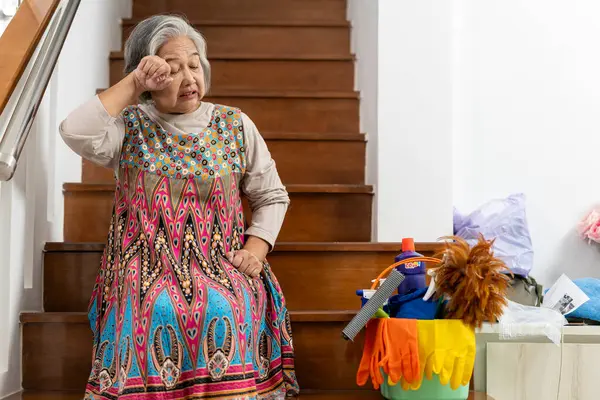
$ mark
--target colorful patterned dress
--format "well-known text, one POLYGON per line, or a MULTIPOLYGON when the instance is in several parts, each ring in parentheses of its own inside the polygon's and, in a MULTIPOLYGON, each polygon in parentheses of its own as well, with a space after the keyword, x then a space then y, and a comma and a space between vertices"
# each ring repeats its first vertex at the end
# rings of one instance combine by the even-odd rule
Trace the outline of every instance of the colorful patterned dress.
POLYGON ((280 287, 267 263, 260 278, 253 279, 241 273, 226 260, 225 253, 243 247, 245 222, 240 193, 240 182, 246 170, 243 127, 240 110, 223 106, 215 106, 209 125, 202 133, 186 134, 168 132, 155 122, 138 106, 125 109, 123 115, 126 127, 117 176, 114 211, 105 251, 89 307, 89 318, 94 336, 93 365, 86 392, 86 399, 279 399, 298 392, 294 369, 293 343, 289 316, 280 287))

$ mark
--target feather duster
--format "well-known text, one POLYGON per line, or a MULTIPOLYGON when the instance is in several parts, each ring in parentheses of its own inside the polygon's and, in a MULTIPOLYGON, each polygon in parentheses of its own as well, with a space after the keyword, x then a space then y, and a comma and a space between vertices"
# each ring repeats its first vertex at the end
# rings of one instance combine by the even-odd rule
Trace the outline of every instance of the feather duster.
POLYGON ((443 260, 434 270, 437 295, 449 298, 446 308, 447 318, 460 319, 467 325, 473 327, 481 327, 484 321, 496 322, 502 314, 507 303, 506 294, 510 278, 504 273, 509 271, 504 262, 493 256, 493 241, 488 241, 481 235, 478 242, 472 249, 464 239, 457 237, 450 237, 442 238, 447 240, 446 249, 435 257, 443 260))

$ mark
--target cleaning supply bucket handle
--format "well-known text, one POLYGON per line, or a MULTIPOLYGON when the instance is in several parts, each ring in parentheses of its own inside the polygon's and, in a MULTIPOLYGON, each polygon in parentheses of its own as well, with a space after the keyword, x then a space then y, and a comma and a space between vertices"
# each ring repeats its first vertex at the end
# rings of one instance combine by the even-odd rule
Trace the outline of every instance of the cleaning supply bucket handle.
POLYGON ((411 262, 416 262, 420 261, 425 262, 431 262, 439 264, 443 261, 437 258, 431 257, 411 257, 413 258, 408 258, 395 263, 389 266, 382 272, 379 275, 373 282, 371 289, 375 290, 380 280, 387 276, 393 269, 401 265, 411 262))

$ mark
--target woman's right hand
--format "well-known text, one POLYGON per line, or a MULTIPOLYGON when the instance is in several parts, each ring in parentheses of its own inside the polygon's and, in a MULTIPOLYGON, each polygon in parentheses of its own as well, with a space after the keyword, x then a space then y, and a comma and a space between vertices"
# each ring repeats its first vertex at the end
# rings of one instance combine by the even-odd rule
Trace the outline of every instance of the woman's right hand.
POLYGON ((159 91, 164 89, 170 85, 174 79, 170 77, 171 68, 165 60, 157 56, 146 56, 141 61, 136 69, 134 70, 133 74, 137 89, 141 92, 152 91, 159 91))

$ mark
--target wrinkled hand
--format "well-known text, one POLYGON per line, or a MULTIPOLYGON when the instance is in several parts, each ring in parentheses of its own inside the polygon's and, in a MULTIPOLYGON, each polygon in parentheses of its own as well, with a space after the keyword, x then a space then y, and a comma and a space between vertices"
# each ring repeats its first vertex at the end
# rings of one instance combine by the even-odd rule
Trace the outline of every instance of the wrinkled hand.
POLYGON ((159 91, 164 89, 170 85, 174 79, 170 77, 171 68, 165 60, 157 56, 145 56, 133 73, 137 88, 142 92, 151 91, 159 91))
POLYGON ((228 252, 226 255, 229 262, 236 268, 241 272, 253 278, 258 277, 262 271, 263 265, 256 255, 247 250, 243 249, 233 252, 228 252))

